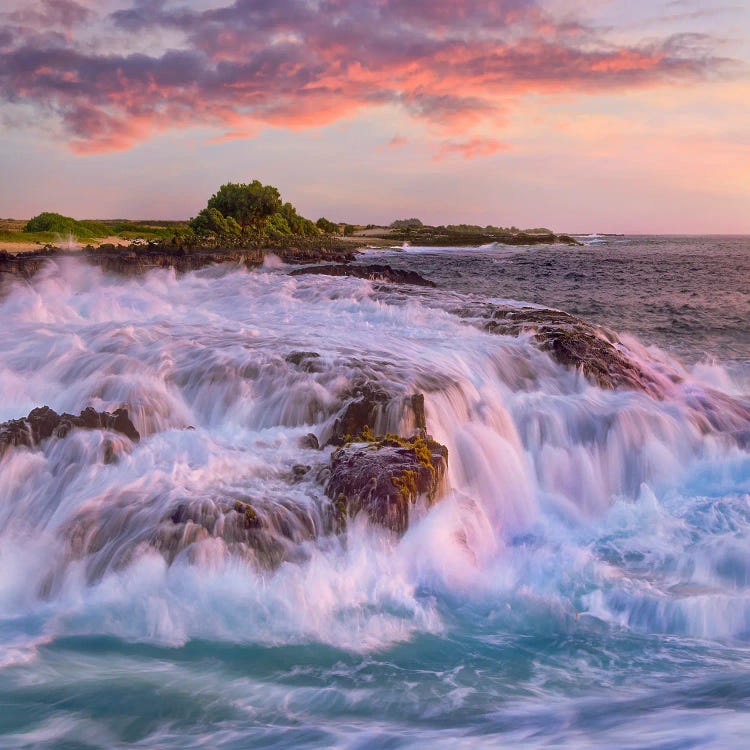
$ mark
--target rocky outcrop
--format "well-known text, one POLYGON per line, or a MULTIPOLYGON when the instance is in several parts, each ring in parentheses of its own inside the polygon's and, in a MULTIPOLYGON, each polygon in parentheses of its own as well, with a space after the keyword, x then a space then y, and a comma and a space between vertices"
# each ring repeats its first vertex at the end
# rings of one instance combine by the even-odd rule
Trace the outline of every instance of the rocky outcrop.
POLYGON ((43 266, 50 259, 64 254, 55 248, 49 247, 40 250, 26 253, 12 254, 4 251, 0 251, 0 280, 5 276, 10 277, 19 277, 23 279, 28 279, 34 276, 43 266))
POLYGON ((107 430, 125 435, 132 441, 137 442, 141 436, 131 421, 127 409, 119 409, 112 412, 99 412, 89 407, 77 416, 65 413, 59 414, 45 405, 32 410, 27 417, 10 421, 0 424, 0 457, 8 448, 17 446, 32 447, 51 437, 63 438, 73 429, 107 430))
POLYGON ((415 429, 422 430, 426 429, 425 418, 424 397, 421 393, 408 396, 392 394, 376 383, 367 382, 353 387, 344 406, 335 419, 325 444, 341 446, 369 429, 376 433, 383 433, 389 429, 398 429, 398 423, 405 411, 411 412, 415 429))
POLYGON ((193 271, 215 264, 226 263, 243 264, 249 268, 261 265, 269 251, 288 263, 333 262, 352 261, 356 253, 349 247, 342 247, 336 243, 331 247, 312 244, 307 245, 266 248, 254 247, 209 247, 167 242, 151 242, 121 246, 106 244, 97 247, 89 246, 80 251, 63 250, 50 245, 38 251, 14 254, 0 251, 0 277, 17 277, 28 279, 37 273, 49 259, 78 258, 107 272, 128 275, 140 274, 155 269, 174 269, 179 272, 193 271))
POLYGON ((244 559, 262 569, 274 569, 284 561, 304 561, 307 551, 304 544, 333 531, 333 516, 331 508, 288 501, 273 501, 257 497, 185 499, 177 502, 161 517, 154 516, 153 522, 144 523, 144 519, 152 517, 153 507, 148 499, 126 493, 110 503, 106 515, 99 508, 84 504, 63 530, 70 559, 83 560, 88 582, 99 580, 108 570, 124 568, 146 548, 157 551, 170 566, 180 555, 195 561, 203 541, 220 540, 230 554, 244 559))
POLYGON ((309 351, 292 351, 285 357, 285 361, 301 370, 305 372, 321 372, 323 368, 320 361, 321 357, 320 353, 309 351))
POLYGON ((332 264, 327 265, 314 266, 296 269, 290 272, 291 275, 320 274, 334 276, 346 276, 395 284, 407 284, 426 287, 436 287, 434 283, 414 271, 396 269, 388 265, 373 264, 365 265, 356 265, 332 264))
POLYGON ((352 518, 361 512, 365 513, 371 522, 385 527, 398 534, 404 533, 409 525, 411 512, 418 500, 423 499, 428 506, 435 502, 447 469, 448 449, 422 433, 408 439, 391 436, 374 438, 366 433, 362 439, 338 449, 332 456, 329 479, 326 485, 326 493, 333 502, 337 525, 340 530, 345 527, 348 518, 352 518))
POLYGON ((552 356, 560 365, 580 370, 590 380, 602 388, 614 389, 620 387, 640 390, 655 396, 662 395, 663 385, 632 356, 613 333, 564 312, 549 309, 527 308, 494 308, 483 315, 483 328, 492 333, 517 336, 530 331, 537 345, 552 356))
POLYGON ((576 245, 582 244, 569 235, 553 233, 549 231, 468 231, 457 228, 424 226, 401 229, 374 236, 387 240, 391 245, 395 242, 408 242, 413 245, 439 247, 444 246, 480 246, 494 243, 517 246, 530 246, 555 244, 576 245))

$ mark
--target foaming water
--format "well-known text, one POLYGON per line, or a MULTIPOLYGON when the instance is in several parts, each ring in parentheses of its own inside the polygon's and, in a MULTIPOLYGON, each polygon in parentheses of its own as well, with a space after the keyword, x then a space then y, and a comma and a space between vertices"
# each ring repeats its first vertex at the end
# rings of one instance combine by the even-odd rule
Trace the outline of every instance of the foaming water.
MULTIPOLYGON (((629 354, 666 387, 662 400, 636 391, 599 389, 534 346, 530 337, 493 336, 455 312, 499 296, 446 288, 419 291, 346 278, 292 276, 273 258, 257 271, 220 266, 181 276, 165 271, 123 280, 72 261, 50 264, 31 282, 10 287, 0 303, 6 333, 0 340, 0 421, 18 417, 45 403, 58 411, 127 409, 143 438, 137 445, 116 434, 79 431, 31 450, 8 450, 0 466, 0 688, 14 710, 0 714, 0 745, 10 747, 102 746, 195 747, 301 746, 324 747, 609 745, 619 747, 741 746, 750 718, 750 455, 744 447, 746 380, 715 362, 687 368, 667 353, 626 337, 629 354), (450 449, 446 496, 398 539, 357 519, 343 536, 334 534, 320 478, 331 451, 299 447, 306 433, 324 438, 353 386, 374 382, 394 399, 424 392, 428 431, 450 449), (260 553, 231 535, 232 506, 239 500, 288 530, 260 553), (187 507, 224 532, 210 535, 192 519, 173 530, 187 507), (319 355, 302 362, 295 351, 319 355)), ((411 418, 396 407, 383 410, 376 429, 408 432, 411 418)), ((408 249, 433 267, 453 263, 451 251, 408 249)), ((473 253, 468 253, 461 273, 471 275, 473 253)), ((486 257, 477 251, 477 285, 486 257)))

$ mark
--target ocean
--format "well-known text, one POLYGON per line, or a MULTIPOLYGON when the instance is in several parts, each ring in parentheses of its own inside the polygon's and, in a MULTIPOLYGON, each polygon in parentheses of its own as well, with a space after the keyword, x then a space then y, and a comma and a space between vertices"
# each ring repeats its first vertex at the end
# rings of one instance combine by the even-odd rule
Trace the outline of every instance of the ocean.
POLYGON ((219 265, 183 275, 164 270, 124 279, 69 258, 50 262, 34 279, 7 286, 0 300, 0 422, 20 417, 43 403, 60 412, 126 407, 143 438, 137 443, 95 430, 78 430, 33 449, 9 449, 0 460, 0 748, 649 748, 745 748, 750 730, 750 422, 744 421, 750 397, 750 237, 586 237, 583 246, 371 249, 359 261, 415 270, 438 285, 433 289, 343 277, 288 275, 289 267, 271 258, 258 270, 219 265), (445 497, 416 516, 402 539, 355 517, 344 533, 302 537, 280 564, 267 565, 239 541, 185 523, 178 539, 163 540, 186 503, 220 515, 242 501, 274 514, 302 507, 314 529, 329 502, 321 482, 332 448, 301 447, 307 433, 324 434, 353 384, 365 381, 399 394, 424 393, 427 431, 450 451, 445 497), (670 386, 659 396, 625 388, 606 390, 550 357, 530 335, 495 335, 482 327, 482 310, 531 304, 560 309, 615 332, 631 358, 670 386), (306 367, 289 354, 304 351, 319 355, 306 367))

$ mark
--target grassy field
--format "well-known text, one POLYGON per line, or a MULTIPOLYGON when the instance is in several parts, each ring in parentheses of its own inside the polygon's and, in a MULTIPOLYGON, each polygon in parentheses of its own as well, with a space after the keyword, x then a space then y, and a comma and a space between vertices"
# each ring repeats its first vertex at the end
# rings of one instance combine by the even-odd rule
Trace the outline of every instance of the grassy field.
POLYGON ((79 223, 85 228, 85 236, 67 235, 49 231, 35 232, 23 232, 27 220, 4 219, 0 221, 0 243, 7 247, 12 245, 27 246, 31 244, 55 244, 71 240, 84 244, 95 244, 109 238, 117 238, 128 241, 138 239, 150 240, 169 239, 176 233, 187 229, 187 222, 159 221, 101 220, 83 221, 79 223))

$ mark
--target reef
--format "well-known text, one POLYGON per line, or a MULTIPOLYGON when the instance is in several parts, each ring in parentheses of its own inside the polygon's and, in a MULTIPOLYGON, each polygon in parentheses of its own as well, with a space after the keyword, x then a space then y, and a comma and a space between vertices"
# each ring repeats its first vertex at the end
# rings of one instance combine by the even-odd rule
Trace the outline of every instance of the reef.
POLYGON ((134 442, 139 441, 140 435, 130 419, 126 409, 118 409, 113 412, 98 412, 90 407, 84 410, 77 416, 65 413, 59 414, 46 405, 33 410, 24 418, 12 420, 0 424, 0 457, 11 447, 33 447, 50 438, 64 438, 72 429, 106 430, 124 435, 134 442))
POLYGON ((408 284, 418 286, 435 288, 435 284, 415 271, 396 269, 388 265, 382 264, 353 265, 343 264, 331 264, 306 267, 293 270, 290 275, 295 275, 317 274, 335 276, 345 276, 359 278, 368 280, 385 282, 393 284, 408 284))
POLYGON ((128 275, 140 274, 156 269, 173 269, 179 272, 194 271, 214 264, 225 263, 239 264, 251 268, 262 264, 267 254, 272 253, 285 262, 295 264, 318 262, 348 262, 354 259, 355 253, 352 247, 331 241, 331 246, 298 242, 287 247, 215 247, 167 242, 133 243, 126 246, 104 244, 97 247, 88 246, 79 251, 64 250, 50 245, 37 251, 12 254, 0 250, 0 277, 18 277, 29 280, 50 260, 69 258, 78 258, 107 272, 128 275))
POLYGON ((646 369, 633 357, 615 334, 608 330, 561 311, 528 307, 520 308, 493 307, 482 315, 482 327, 491 333, 516 336, 529 332, 537 346, 550 354, 553 359, 563 366, 580 370, 586 377, 600 387, 608 389, 625 388, 640 390, 658 397, 663 396, 664 382, 646 369))
POLYGON ((347 520, 362 512, 366 514, 370 522, 384 527, 398 534, 403 534, 409 526, 411 514, 419 499, 429 506, 437 499, 448 465, 448 449, 423 432, 408 438, 391 435, 376 437, 366 429, 356 440, 336 450, 331 459, 330 476, 326 485, 326 493, 334 504, 337 527, 340 531, 346 527, 347 520))

